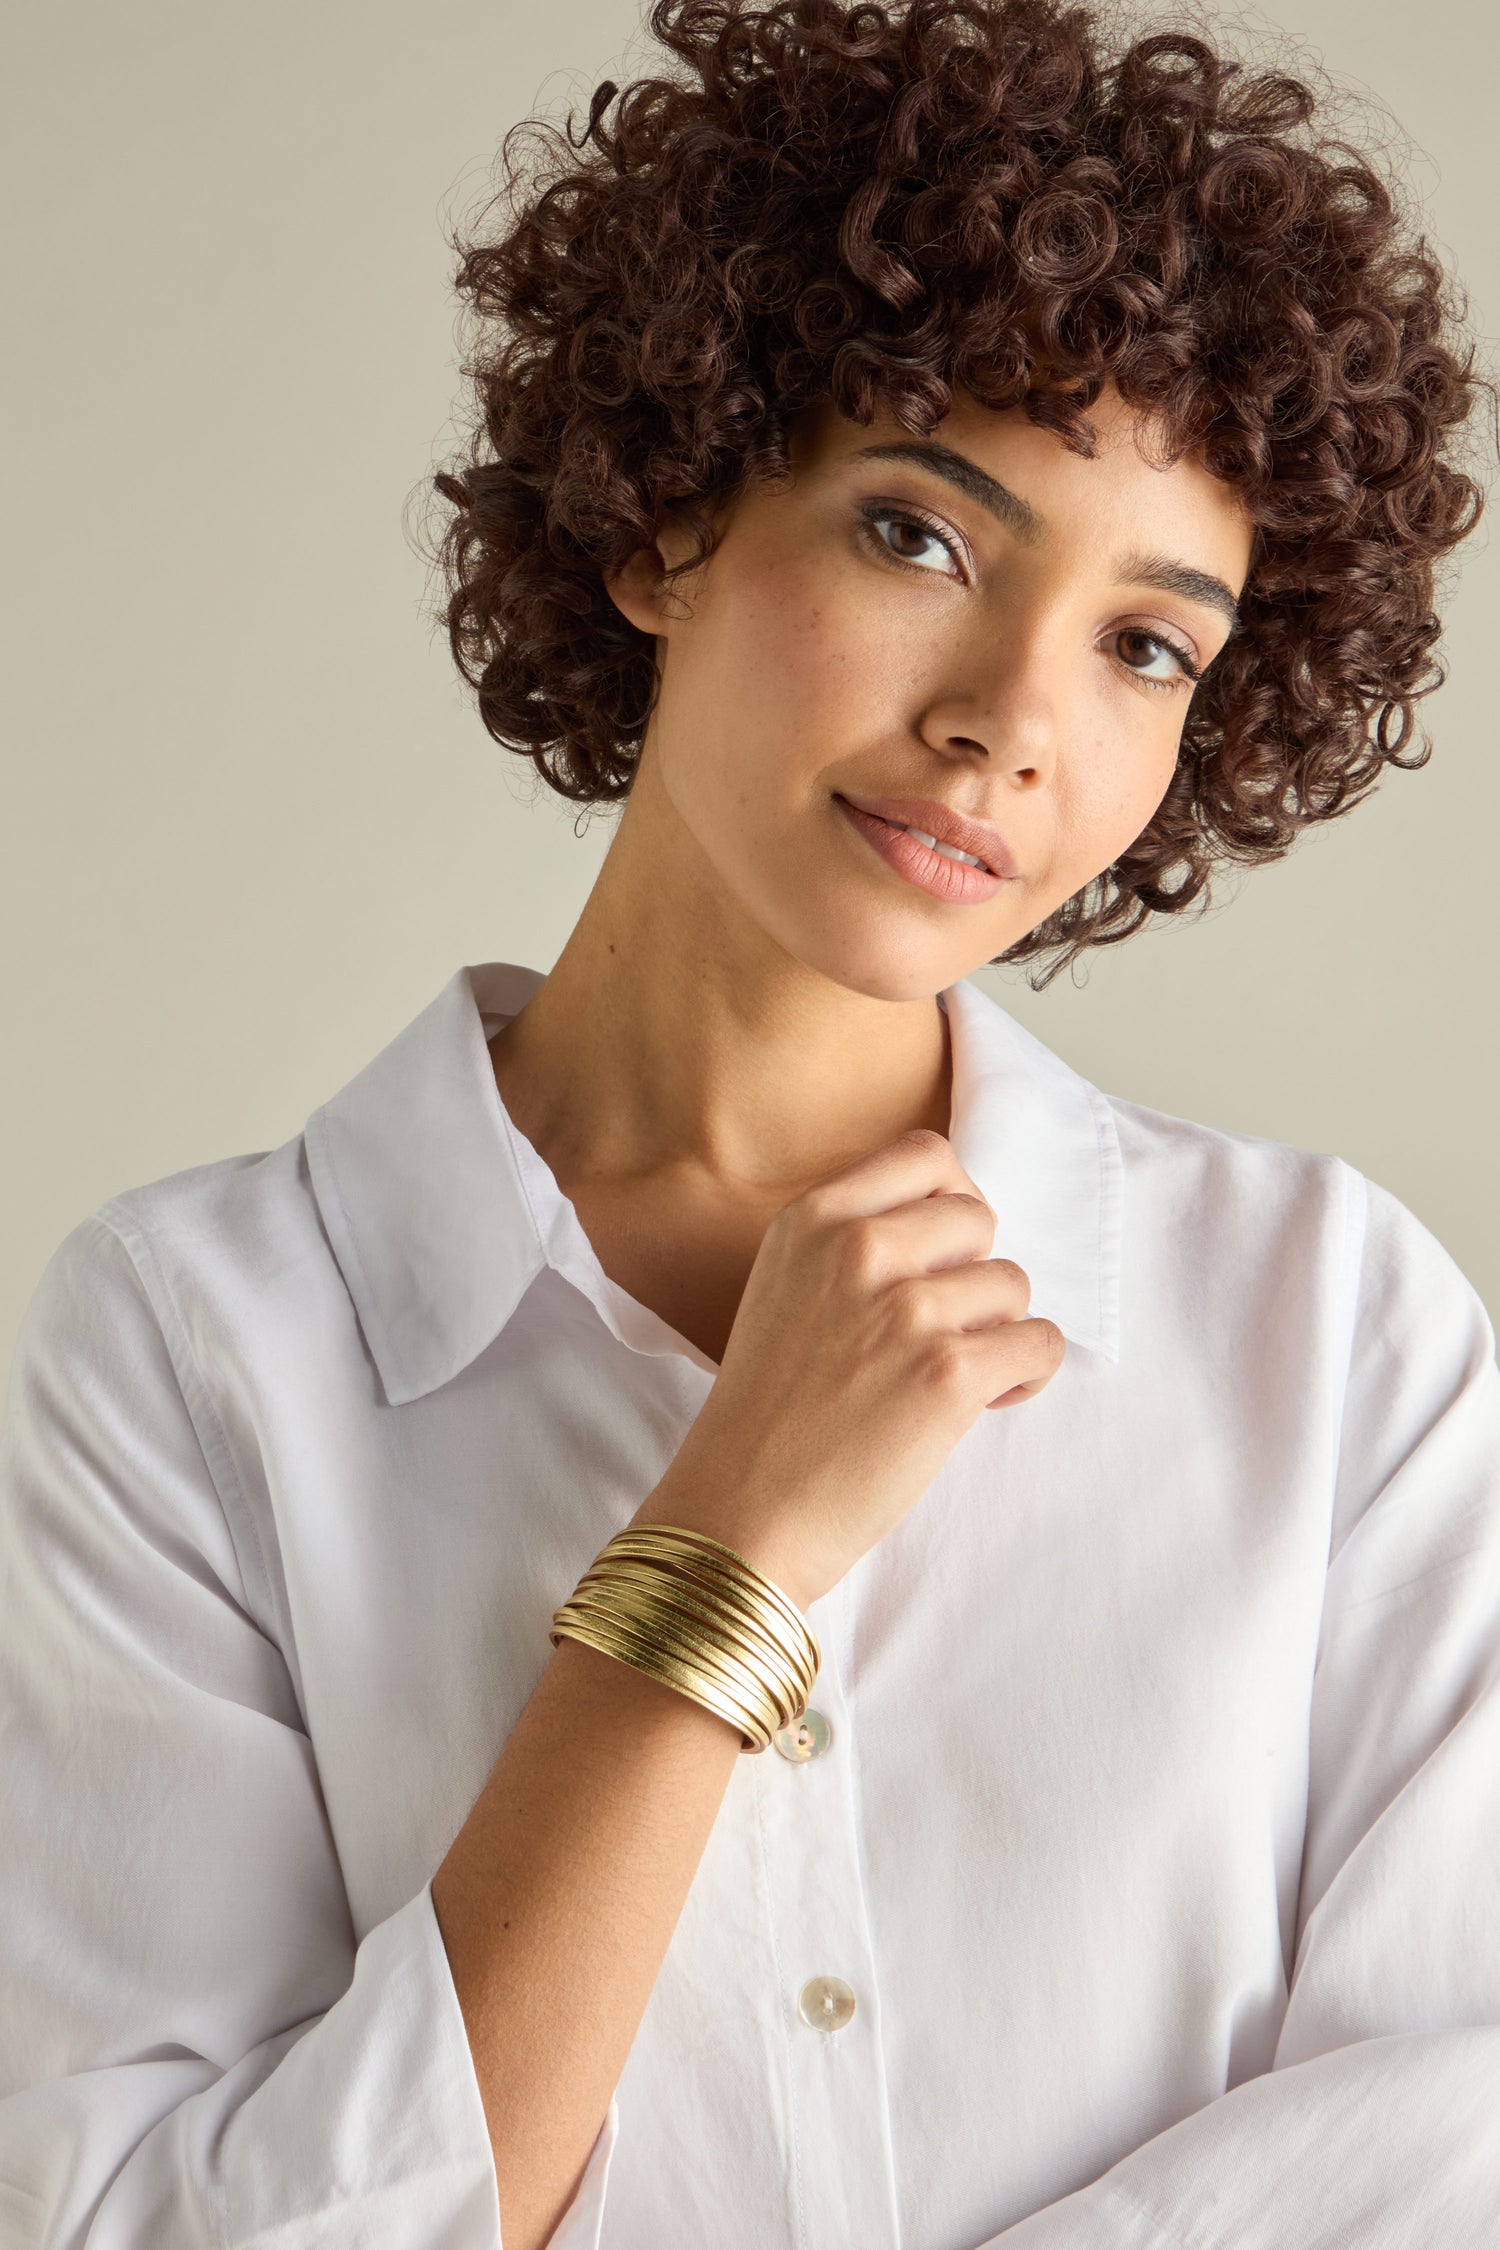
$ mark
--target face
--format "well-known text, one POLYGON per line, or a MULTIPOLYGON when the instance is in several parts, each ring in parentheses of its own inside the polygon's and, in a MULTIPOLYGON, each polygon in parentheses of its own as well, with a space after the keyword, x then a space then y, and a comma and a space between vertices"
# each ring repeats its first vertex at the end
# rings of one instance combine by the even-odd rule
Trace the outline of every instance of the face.
POLYGON ((678 528, 610 583, 621 610, 657 640, 662 684, 626 817, 649 808, 654 864, 694 890, 702 914, 743 915, 805 966, 870 996, 905 1000, 933 994, 1001 953, 1112 863, 1147 825, 1169 784, 1193 687, 1226 642, 1251 553, 1252 529, 1233 492, 1191 459, 1156 466, 1119 398, 1107 393, 1090 415, 1100 435, 1095 458, 1082 459, 1024 417, 961 400, 928 441, 884 417, 866 428, 826 409, 794 435, 790 483, 757 486, 725 513, 715 553, 671 595, 658 572, 692 550, 678 528))

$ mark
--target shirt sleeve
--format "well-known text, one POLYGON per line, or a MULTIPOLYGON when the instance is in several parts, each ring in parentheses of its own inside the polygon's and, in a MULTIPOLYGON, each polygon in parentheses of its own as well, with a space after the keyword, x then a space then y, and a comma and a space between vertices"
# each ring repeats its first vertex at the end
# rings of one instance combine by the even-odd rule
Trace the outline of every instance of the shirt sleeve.
POLYGON ((1440 1245, 1394 1198, 1353 1174, 1365 1220, 1321 1630, 1311 1699, 1309 1799, 1289 1999, 1272 2066, 1138 2148, 1088 2186, 1003 2231, 1005 2250, 1146 2250, 1168 2242, 1215 2250, 1408 2250, 1416 2243, 1489 2250, 1500 2240, 1500 1381, 1493 1331, 1480 1300, 1440 1245))
MULTIPOLYGON (((96 1211, 55 1250, 23 1316, 0 1432, 0 1650, 0 2240, 21 2250, 327 2250, 335 2243, 381 2244, 381 2250, 503 2250, 496 2180, 482 2100, 428 1884, 356 1944, 314 1759, 282 1650, 253 1617, 235 1543, 201 1437, 214 1417, 166 1299, 157 1306, 122 1235, 96 1211)), ((574 2196, 551 2239, 556 2250, 597 2250, 607 2170, 619 2125, 613 2101, 574 2196)))

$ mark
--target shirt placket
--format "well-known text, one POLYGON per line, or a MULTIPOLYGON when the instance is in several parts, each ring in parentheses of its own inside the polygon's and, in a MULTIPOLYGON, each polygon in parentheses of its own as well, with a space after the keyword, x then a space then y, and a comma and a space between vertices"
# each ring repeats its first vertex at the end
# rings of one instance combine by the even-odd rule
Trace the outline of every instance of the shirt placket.
POLYGON ((790 2071, 793 2185, 803 2250, 899 2250, 894 2174, 875 1953, 861 1856, 854 1728, 845 1689, 846 1585, 816 1604, 810 1620, 822 1646, 822 1661, 804 1719, 782 1730, 757 1761, 758 1811, 766 1862, 779 2011, 785 2028, 790 2071))

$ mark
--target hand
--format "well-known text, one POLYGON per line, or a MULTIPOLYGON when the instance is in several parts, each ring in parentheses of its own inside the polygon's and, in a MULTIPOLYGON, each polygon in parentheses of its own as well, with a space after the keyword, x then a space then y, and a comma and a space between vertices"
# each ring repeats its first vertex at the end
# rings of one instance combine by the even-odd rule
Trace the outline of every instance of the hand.
POLYGON ((996 1219, 942 1134, 919 1129, 817 1181, 785 1205, 768 1226, 748 1279, 713 1388, 670 1468, 633 1520, 682 1524, 733 1546, 804 1608, 830 1588, 906 1514, 982 1409, 1015 1404, 1042 1389, 1062 1362, 1065 1340, 1051 1320, 1028 1318, 1030 1282, 1014 1262, 990 1257, 996 1219))

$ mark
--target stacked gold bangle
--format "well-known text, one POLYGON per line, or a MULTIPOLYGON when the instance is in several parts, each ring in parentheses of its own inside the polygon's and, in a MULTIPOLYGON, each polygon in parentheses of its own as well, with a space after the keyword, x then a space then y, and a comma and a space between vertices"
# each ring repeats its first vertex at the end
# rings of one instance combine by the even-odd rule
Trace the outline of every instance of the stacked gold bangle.
POLYGON ((802 1614, 782 1591, 733 1550, 708 1536, 673 1526, 654 1524, 627 1528, 608 1542, 552 1621, 551 1643, 567 1636, 629 1663, 697 1701, 741 1729, 744 1752, 760 1752, 804 1711, 821 1663, 820 1646, 802 1614))

